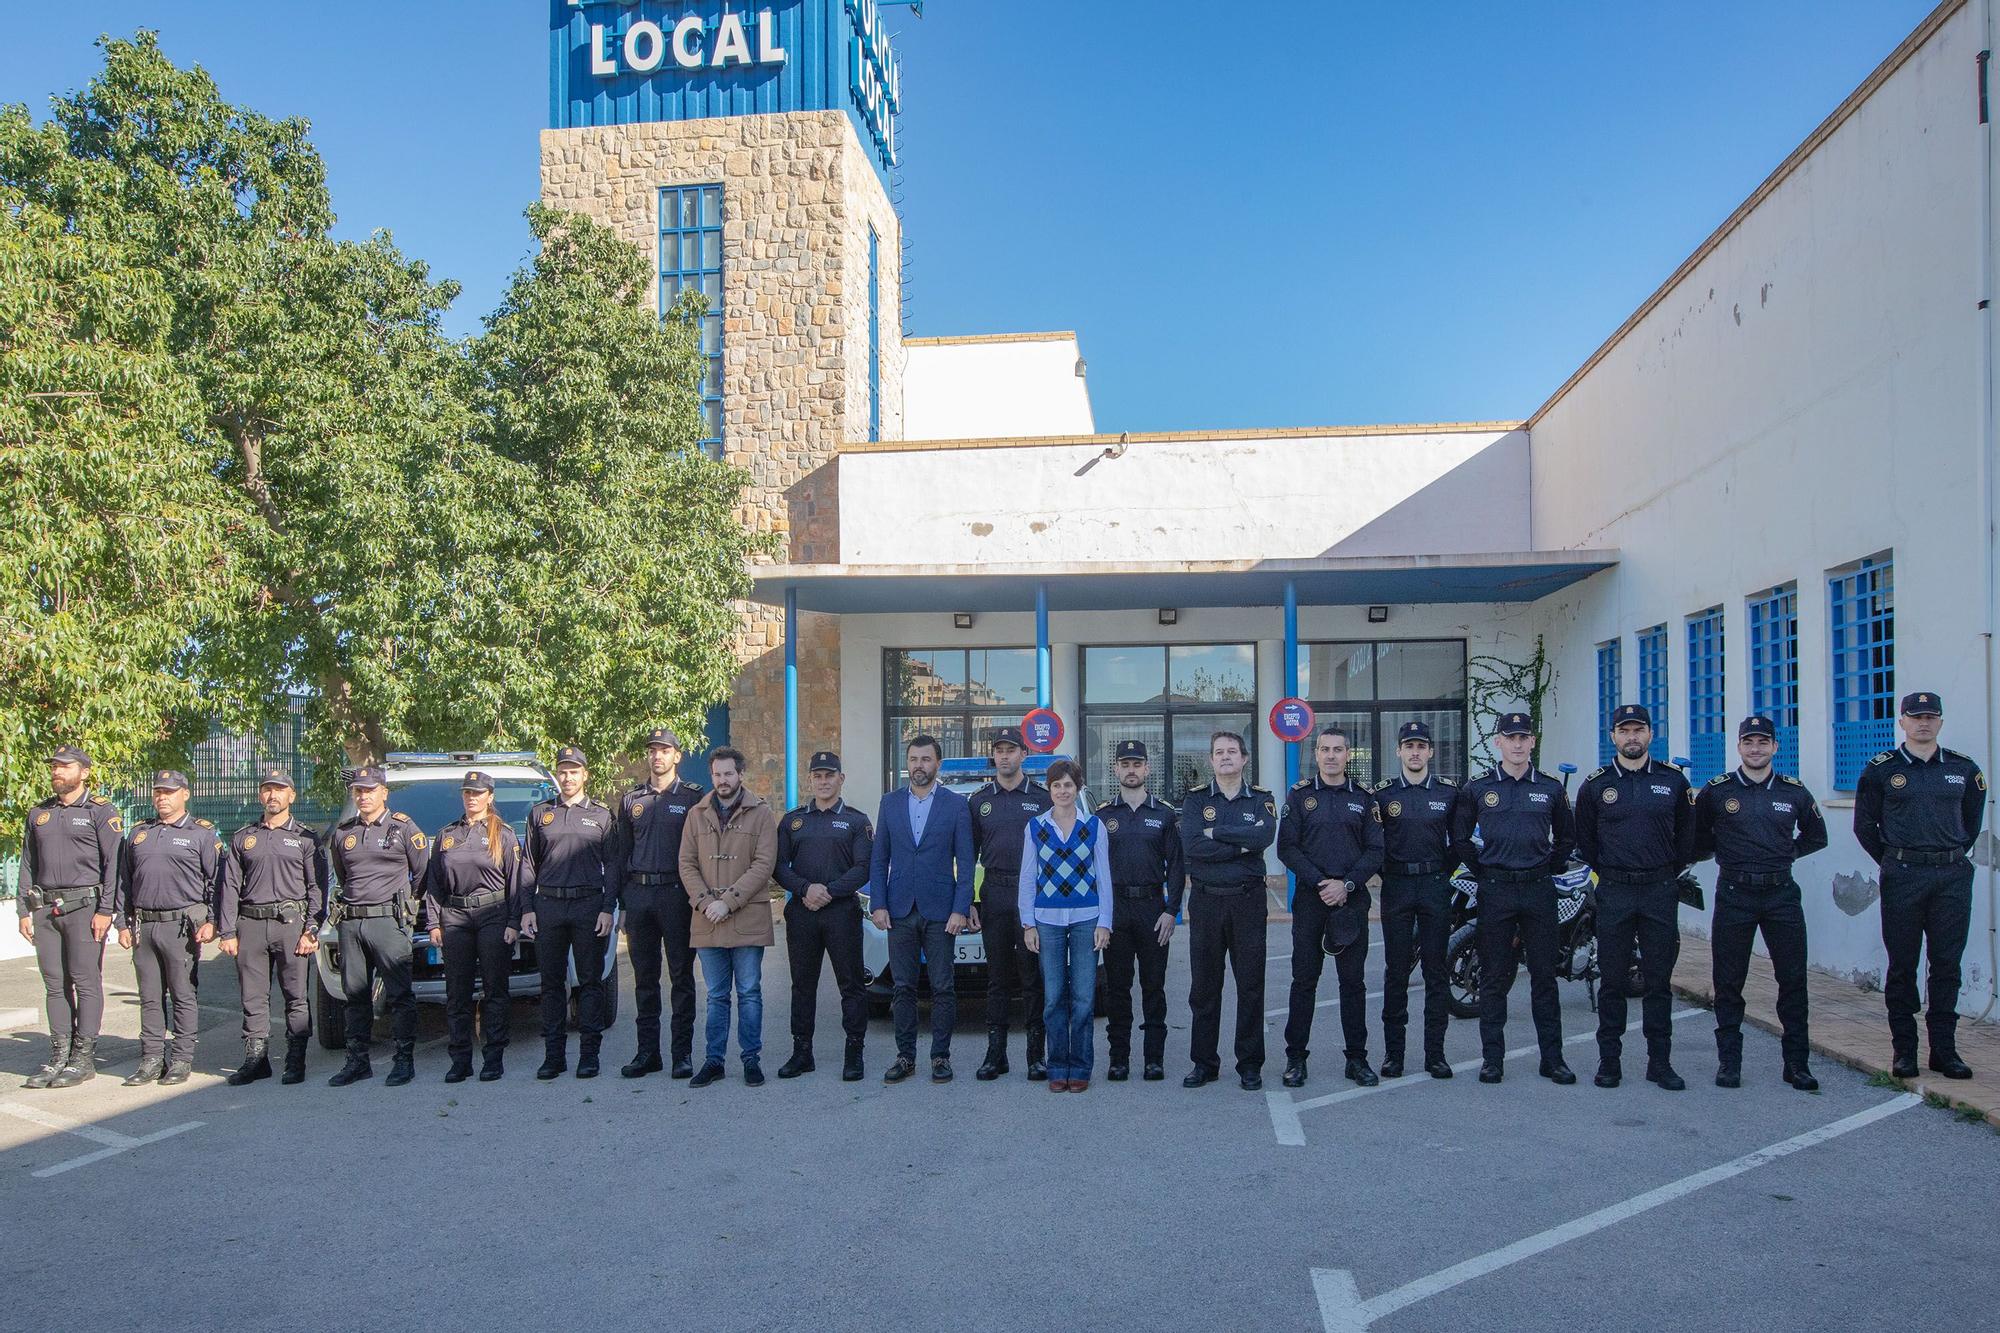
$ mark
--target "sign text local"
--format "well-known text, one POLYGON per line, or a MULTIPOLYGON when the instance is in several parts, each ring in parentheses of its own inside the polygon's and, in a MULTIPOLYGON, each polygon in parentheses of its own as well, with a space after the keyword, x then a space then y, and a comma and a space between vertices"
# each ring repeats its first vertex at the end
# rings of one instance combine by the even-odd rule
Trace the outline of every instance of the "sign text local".
MULTIPOLYGON (((622 35, 607 33, 605 24, 593 23, 589 26, 590 71, 594 77, 613 78, 630 73, 647 74, 663 68, 669 61, 684 72, 785 65, 789 53, 779 44, 776 17, 770 8, 756 11, 753 25, 744 14, 724 11, 711 32, 700 14, 687 14, 667 27, 648 18, 633 18, 622 35)), ((638 0, 624 0, 622 7, 635 8, 638 0)))

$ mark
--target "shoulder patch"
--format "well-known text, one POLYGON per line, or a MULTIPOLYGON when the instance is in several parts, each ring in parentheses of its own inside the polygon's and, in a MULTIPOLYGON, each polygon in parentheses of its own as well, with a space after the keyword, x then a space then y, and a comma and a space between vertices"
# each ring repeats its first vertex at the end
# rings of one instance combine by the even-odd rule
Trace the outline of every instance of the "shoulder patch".
POLYGON ((1941 745, 1940 750, 1944 756, 1970 764, 1976 764, 1969 756, 1941 745))
POLYGON ((1597 768, 1587 775, 1586 781, 1595 779, 1609 771, 1610 765, 1604 765, 1597 768))
POLYGON ((1440 776, 1437 780, 1443 786, 1456 788, 1459 784, 1457 780, 1447 777, 1440 776))
POLYGON ((1793 786, 1803 787, 1804 785, 1801 779, 1787 774, 1780 773, 1778 776, 1780 781, 1786 784, 1793 786))
POLYGON ((215 826, 211 820, 198 817, 195 821, 200 827, 213 829, 215 826))
POLYGON ((1894 750, 1882 752, 1876 755, 1869 760, 1870 766, 1882 764, 1890 760, 1895 754, 1894 750))
POLYGON ((1716 775, 1707 781, 1707 785, 1712 787, 1721 785, 1731 780, 1731 775, 1726 772, 1716 775))
POLYGON ((1301 779, 1294 783, 1292 789, 1297 790, 1305 789, 1310 785, 1311 779, 1301 779))
POLYGON ((112 804, 111 800, 107 797, 102 795, 95 795, 90 798, 91 804, 98 806, 108 806, 112 804))
POLYGON ((1377 783, 1373 789, 1378 792, 1388 790, 1394 783, 1395 779, 1391 778, 1384 778, 1377 783))
POLYGON ((411 822, 409 816, 405 813, 401 811, 393 811, 392 818, 397 821, 405 823, 411 822))

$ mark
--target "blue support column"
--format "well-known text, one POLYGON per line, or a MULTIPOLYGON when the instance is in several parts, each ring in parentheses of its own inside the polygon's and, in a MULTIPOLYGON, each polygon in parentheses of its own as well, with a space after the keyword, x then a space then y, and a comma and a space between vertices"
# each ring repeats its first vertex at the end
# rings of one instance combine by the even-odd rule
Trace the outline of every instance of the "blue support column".
MULTIPOLYGON (((1298 662, 1298 607, 1295 581, 1288 579, 1284 587, 1283 622, 1284 648, 1283 680, 1285 697, 1297 697, 1299 689, 1298 662)), ((1299 745, 1294 741, 1285 744, 1286 771, 1283 783, 1278 785, 1280 798, 1298 776, 1299 764, 1299 745)), ((1296 889, 1296 876, 1288 871, 1287 906, 1291 905, 1296 889)))
POLYGON ((797 652, 797 594, 795 588, 788 587, 785 592, 784 619, 785 674, 784 687, 785 724, 784 729, 785 759, 785 809, 791 809, 798 805, 798 675, 797 652))
POLYGON ((1036 667, 1037 707, 1047 708, 1052 706, 1052 685, 1046 584, 1038 583, 1036 589, 1035 619, 1036 631, 1036 667))

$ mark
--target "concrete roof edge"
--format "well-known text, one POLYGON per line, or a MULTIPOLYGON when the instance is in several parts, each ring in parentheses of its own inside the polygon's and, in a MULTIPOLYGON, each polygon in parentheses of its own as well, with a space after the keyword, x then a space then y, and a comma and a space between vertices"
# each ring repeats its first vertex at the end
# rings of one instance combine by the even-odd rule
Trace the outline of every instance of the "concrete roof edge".
POLYGON ((1306 573, 1323 571, 1455 567, 1504 567, 1537 564, 1615 564, 1621 556, 1618 548, 1579 548, 1543 551, 1304 557, 1223 561, 1083 562, 877 565, 833 563, 751 565, 748 570, 757 583, 836 578, 901 577, 1015 577, 1060 578, 1068 576, 1225 574, 1230 573, 1306 573))
POLYGON ((1345 426, 1109 433, 1028 437, 1003 437, 933 440, 852 441, 838 447, 841 454, 888 453, 957 450, 1165 443, 1463 433, 1505 433, 1523 428, 1522 421, 1422 423, 1345 426))
POLYGON ((1011 343, 1079 341, 1077 332, 1073 330, 1002 333, 978 335, 958 335, 915 337, 905 337, 901 340, 904 347, 932 347, 1011 343))

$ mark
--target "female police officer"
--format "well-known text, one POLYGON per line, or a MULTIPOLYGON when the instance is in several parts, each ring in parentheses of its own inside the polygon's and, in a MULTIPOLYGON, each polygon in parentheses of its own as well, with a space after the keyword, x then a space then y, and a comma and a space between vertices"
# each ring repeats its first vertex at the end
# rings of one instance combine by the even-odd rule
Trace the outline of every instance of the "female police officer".
POLYGON ((472 1075, 474 967, 484 988, 481 1019, 485 1039, 480 1080, 493 1081, 503 1074, 502 1056, 509 1037, 509 961, 517 932, 506 923, 526 910, 531 877, 514 830, 492 810, 494 783, 489 774, 474 769, 462 781, 463 818, 440 831, 424 880, 425 915, 432 944, 443 948, 451 1066, 444 1081, 458 1083, 472 1075))

